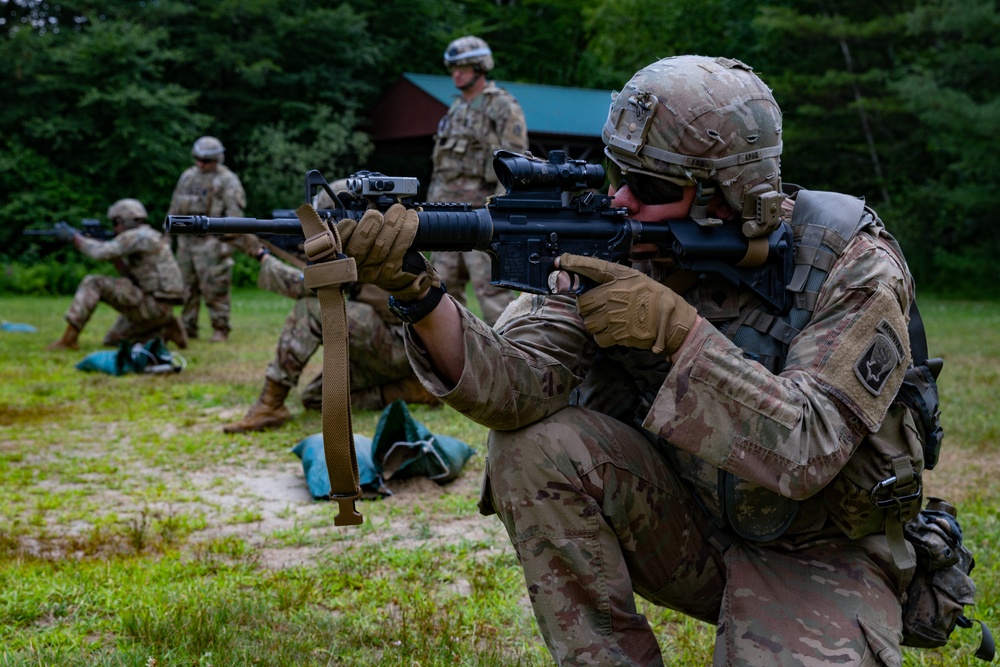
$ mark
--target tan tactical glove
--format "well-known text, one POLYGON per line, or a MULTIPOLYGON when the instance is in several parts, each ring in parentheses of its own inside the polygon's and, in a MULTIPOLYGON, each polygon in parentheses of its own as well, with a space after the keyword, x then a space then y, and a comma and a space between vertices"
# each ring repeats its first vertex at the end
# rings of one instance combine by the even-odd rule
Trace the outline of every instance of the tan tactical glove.
POLYGON ((697 311, 672 290, 636 270, 617 264, 584 256, 565 254, 558 259, 560 268, 588 278, 598 285, 578 297, 577 306, 587 329, 602 347, 618 345, 670 354, 679 349, 696 320, 697 311))
POLYGON ((252 234, 240 234, 238 235, 231 235, 221 238, 224 242, 237 249, 240 250, 252 258, 259 261, 266 250, 258 237, 252 234))
POLYGON ((441 286, 440 277, 427 260, 418 252, 409 248, 418 230, 418 214, 400 204, 394 204, 383 214, 374 209, 366 211, 359 222, 347 218, 337 224, 346 256, 356 259, 358 281, 380 287, 402 301, 415 301, 427 288, 441 286))

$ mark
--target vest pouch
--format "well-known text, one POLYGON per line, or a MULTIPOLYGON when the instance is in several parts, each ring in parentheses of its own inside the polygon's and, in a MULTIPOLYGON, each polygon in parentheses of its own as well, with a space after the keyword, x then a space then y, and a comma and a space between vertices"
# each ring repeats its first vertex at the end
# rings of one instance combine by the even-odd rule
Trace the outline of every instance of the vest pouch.
POLYGON ((493 164, 494 157, 492 152, 488 150, 483 150, 483 153, 485 162, 482 168, 483 180, 489 184, 497 184, 499 180, 494 169, 493 164))
POLYGON ((725 473, 724 478, 726 513, 730 528, 743 539, 758 541, 770 541, 778 538, 786 532, 798 514, 800 503, 742 479, 730 473, 725 473))
POLYGON ((841 531, 852 540, 884 531, 887 516, 892 512, 892 516, 905 523, 915 517, 920 509, 922 494, 920 475, 923 470, 923 443, 912 411, 899 401, 891 405, 879 430, 866 437, 860 444, 844 468, 823 491, 823 503, 830 517, 841 531), (913 481, 898 483, 900 464, 907 469, 912 465, 913 481))
POLYGON ((486 146, 476 140, 469 140, 464 152, 462 162, 462 174, 465 176, 481 178, 485 177, 485 169, 489 166, 489 170, 492 174, 492 154, 488 151, 486 146))
POLYGON ((432 162, 435 174, 441 180, 448 181, 461 175, 463 160, 463 155, 454 150, 457 138, 453 136, 449 136, 438 141, 435 145, 432 155, 432 162))

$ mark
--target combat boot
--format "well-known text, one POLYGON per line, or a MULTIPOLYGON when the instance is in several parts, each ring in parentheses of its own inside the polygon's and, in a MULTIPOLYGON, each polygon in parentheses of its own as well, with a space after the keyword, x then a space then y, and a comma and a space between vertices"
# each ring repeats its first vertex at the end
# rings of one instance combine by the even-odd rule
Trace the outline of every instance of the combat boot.
POLYGON ((188 343, 188 339, 185 331, 178 318, 174 317, 162 328, 162 337, 165 342, 172 342, 176 344, 179 349, 186 349, 188 343))
POLYGON ((290 419, 291 415, 284 403, 290 390, 287 386, 282 385, 270 379, 266 379, 262 393, 241 421, 223 426, 224 433, 240 433, 260 431, 280 426, 290 419))
POLYGON ((411 375, 405 378, 381 386, 381 391, 384 404, 388 405, 394 401, 400 399, 409 404, 421 403, 431 406, 438 406, 442 403, 437 397, 429 393, 415 376, 411 375))
POLYGON ((48 350, 79 350, 78 338, 81 330, 69 323, 61 338, 49 344, 46 348, 48 350))
POLYGON ((215 343, 226 342, 228 338, 228 332, 224 330, 220 329, 216 329, 211 337, 210 342, 215 343))

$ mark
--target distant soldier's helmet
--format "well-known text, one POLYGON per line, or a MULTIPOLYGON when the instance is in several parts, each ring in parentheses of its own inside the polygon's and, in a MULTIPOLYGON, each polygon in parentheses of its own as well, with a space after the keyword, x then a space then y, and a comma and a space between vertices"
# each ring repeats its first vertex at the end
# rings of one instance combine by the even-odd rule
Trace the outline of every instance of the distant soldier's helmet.
POLYGON ((134 226, 144 222, 149 218, 145 207, 138 199, 126 198, 117 201, 109 207, 107 214, 108 219, 116 225, 134 226))
MULTIPOLYGON (((317 193, 313 198, 312 204, 315 209, 320 210, 331 209, 335 208, 334 202, 325 189, 320 188, 317 193)), ((347 189, 348 179, 344 178, 335 181, 329 184, 332 191, 337 193, 347 189)))
POLYGON ((478 71, 483 73, 490 72, 494 67, 494 62, 490 48, 484 40, 475 36, 463 36, 451 42, 444 53, 444 66, 449 69, 461 66, 471 65, 478 71))
POLYGON ((219 139, 211 136, 203 136, 196 140, 192 149, 193 158, 205 160, 213 160, 222 162, 224 158, 225 148, 219 139))
POLYGON ((602 135, 610 168, 641 173, 678 185, 699 185, 703 188, 718 187, 728 204, 743 214, 745 235, 756 236, 767 233, 777 226, 776 220, 764 226, 754 219, 761 195, 767 202, 780 195, 781 112, 769 89, 751 68, 738 60, 697 56, 679 56, 661 59, 636 73, 621 92, 615 94, 602 135))

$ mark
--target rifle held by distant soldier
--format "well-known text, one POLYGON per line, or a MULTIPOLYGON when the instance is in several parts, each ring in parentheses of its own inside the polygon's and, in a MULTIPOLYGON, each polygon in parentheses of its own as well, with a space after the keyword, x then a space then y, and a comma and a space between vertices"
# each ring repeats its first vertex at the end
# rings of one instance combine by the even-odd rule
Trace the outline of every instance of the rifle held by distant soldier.
POLYGON ((86 218, 81 220, 81 225, 79 229, 73 227, 64 221, 56 222, 50 229, 27 229, 23 231, 23 235, 54 237, 62 241, 69 241, 76 232, 93 239, 105 241, 115 237, 115 231, 102 226, 100 220, 86 218))

